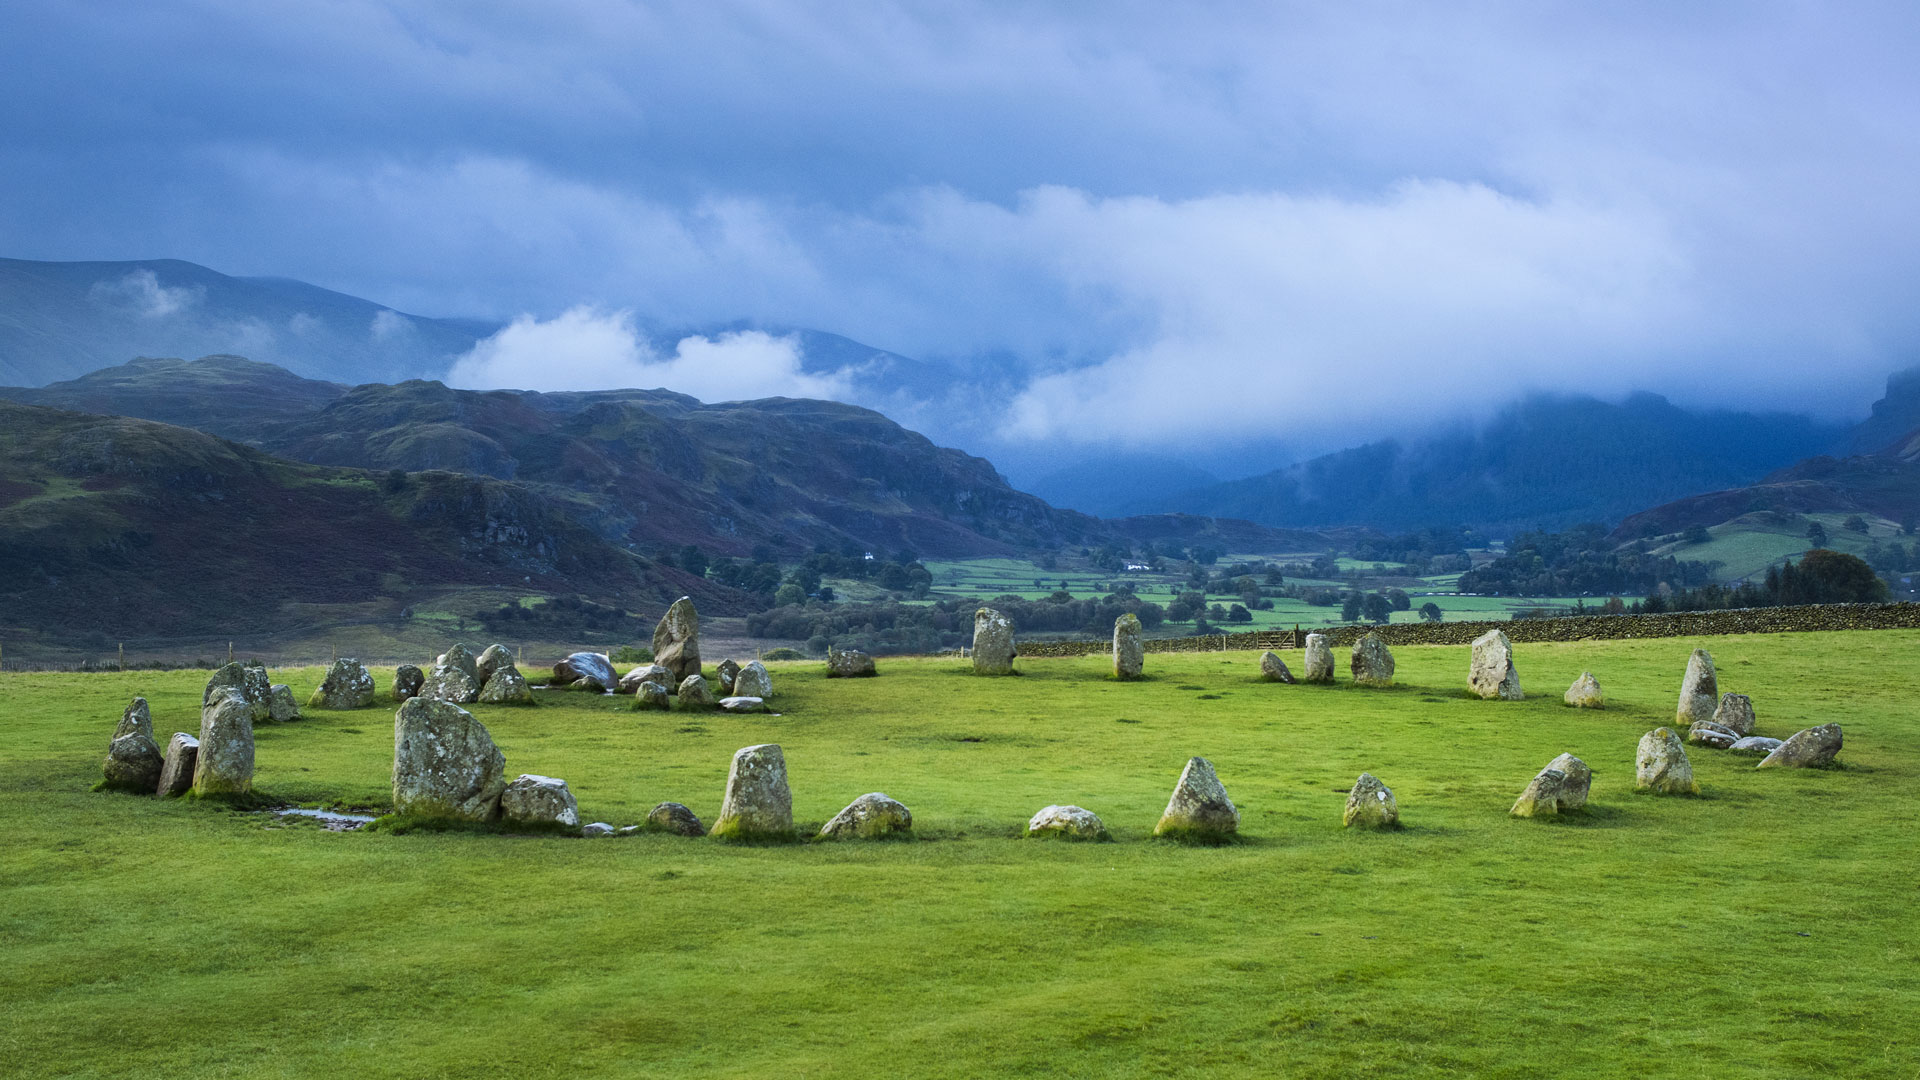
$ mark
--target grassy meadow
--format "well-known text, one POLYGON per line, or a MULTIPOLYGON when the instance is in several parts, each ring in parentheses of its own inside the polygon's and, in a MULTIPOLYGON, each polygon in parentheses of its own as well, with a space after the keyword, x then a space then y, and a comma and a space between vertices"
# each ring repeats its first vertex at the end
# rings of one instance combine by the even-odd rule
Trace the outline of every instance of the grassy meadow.
MULTIPOLYGON (((1465 697, 1466 648, 1400 648, 1394 689, 1260 684, 1254 653, 1149 655, 1147 682, 1113 683, 1101 658, 1020 661, 1020 678, 981 679, 953 660, 882 659, 880 679, 826 681, 817 663, 774 665, 779 716, 628 712, 622 699, 563 696, 535 709, 475 708, 518 772, 566 777, 587 821, 634 824, 659 800, 683 801, 711 823, 734 749, 767 740, 784 745, 798 819, 814 828, 861 792, 883 790, 913 808, 915 840, 751 846, 656 835, 611 839, 327 831, 307 821, 89 790, 126 698, 150 698, 157 739, 195 730, 204 672, 0 675, 0 1072, 11 1077, 971 1077, 1048 1076, 1910 1077, 1920 1074, 1920 923, 1914 874, 1920 803, 1920 727, 1908 676, 1920 661, 1920 631, 1515 646, 1528 701, 1488 703, 1465 697), (1700 798, 1647 797, 1631 791, 1637 737, 1670 718, 1689 648, 1711 649, 1725 689, 1752 694, 1763 735, 1838 720, 1847 739, 1838 770, 1754 771, 1752 760, 1694 748, 1700 798), (1241 843, 1193 847, 1148 836, 1183 763, 1195 753, 1211 759, 1243 815, 1241 843), (1594 768, 1591 811, 1566 820, 1511 820, 1505 811, 1534 772, 1566 750, 1594 768), (1339 827, 1345 789, 1365 769, 1395 789, 1405 829, 1363 834, 1339 827), (1021 840, 1026 817, 1055 801, 1100 813, 1115 843, 1021 840), (1559 695, 1583 668, 1596 672, 1612 703, 1605 712, 1567 709, 1559 695)), ((392 707, 382 706, 259 729, 257 787, 290 803, 379 808, 387 799, 392 707)), ((274 671, 304 699, 320 670, 274 671)))

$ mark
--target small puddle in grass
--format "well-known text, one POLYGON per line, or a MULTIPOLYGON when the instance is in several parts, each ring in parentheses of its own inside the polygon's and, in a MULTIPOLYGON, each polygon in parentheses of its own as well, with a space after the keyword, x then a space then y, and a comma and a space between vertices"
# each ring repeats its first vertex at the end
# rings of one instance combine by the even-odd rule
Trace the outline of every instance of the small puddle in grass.
POLYGON ((374 821, 375 816, 304 808, 288 808, 270 812, 283 818, 288 816, 309 818, 319 821, 327 831, 349 831, 358 829, 374 821))

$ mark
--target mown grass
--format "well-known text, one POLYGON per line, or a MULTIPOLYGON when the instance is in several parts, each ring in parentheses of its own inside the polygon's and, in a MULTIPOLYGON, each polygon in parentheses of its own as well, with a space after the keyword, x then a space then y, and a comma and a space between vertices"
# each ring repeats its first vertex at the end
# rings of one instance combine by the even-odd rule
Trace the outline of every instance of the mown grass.
MULTIPOLYGON (((1022 662, 1023 679, 980 679, 952 661, 883 660, 880 679, 826 681, 813 663, 776 667, 779 717, 627 712, 615 699, 566 697, 538 709, 477 709, 506 752, 509 770, 567 777, 586 821, 634 824, 659 800, 683 801, 711 822, 734 749, 765 740, 784 745, 798 819, 814 828, 861 792, 883 790, 913 808, 916 841, 752 846, 657 835, 598 840, 441 833, 328 833, 310 823, 88 790, 125 697, 148 696, 158 736, 192 729, 204 674, 0 675, 0 1059, 8 1076, 1093 1076, 1896 1077, 1920 1070, 1913 823, 1920 814, 1920 732, 1906 676, 1920 657, 1920 632, 1884 632, 1516 646, 1529 701, 1486 703, 1464 696, 1465 648, 1400 648, 1399 687, 1379 691, 1257 683, 1254 654, 1150 655, 1146 682, 1114 683, 1100 658, 1022 662), (1638 735, 1669 718, 1688 650, 1699 644, 1719 659, 1724 689, 1750 693, 1767 735, 1835 719, 1847 728, 1842 770, 1754 771, 1751 760, 1695 751, 1701 799, 1633 795, 1632 759, 1638 735), (1189 754, 1208 755, 1243 813, 1243 842, 1216 848, 1149 839, 1175 777, 1189 754), (1593 811, 1572 821, 1514 821, 1504 812, 1531 775, 1562 750, 1594 767, 1593 811), (1407 829, 1386 835, 1342 831, 1343 791, 1364 768, 1395 788, 1407 829), (1049 802, 1078 803, 1102 815, 1116 843, 1052 844, 1017 839, 1027 816, 1049 802), (1558 695, 1583 668, 1597 672, 1613 703, 1604 713, 1566 709, 1558 695)), ((289 801, 379 807, 386 801, 392 710, 375 708, 260 730, 258 786, 289 801)), ((303 698, 321 673, 274 672, 303 698)))

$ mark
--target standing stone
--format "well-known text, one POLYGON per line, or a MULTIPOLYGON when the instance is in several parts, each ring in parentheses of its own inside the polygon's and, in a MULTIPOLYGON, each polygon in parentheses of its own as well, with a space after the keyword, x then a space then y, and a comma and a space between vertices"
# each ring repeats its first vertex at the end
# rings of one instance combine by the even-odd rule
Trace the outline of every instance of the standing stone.
POLYGON ((504 757, 483 725, 465 710, 451 703, 422 697, 406 701, 395 714, 395 748, 392 778, 394 809, 398 814, 488 822, 498 815, 501 796, 506 786, 504 757))
POLYGON ((477 660, 470 648, 463 643, 455 643, 448 651, 436 658, 433 667, 438 668, 454 667, 460 670, 476 683, 476 687, 482 680, 477 660))
POLYGON ((1349 793, 1343 816, 1343 824, 1347 827, 1359 826, 1365 828, 1390 828, 1398 826, 1397 802, 1391 790, 1369 773, 1362 772, 1349 793))
POLYGON ((425 675, 421 668, 413 665, 400 665, 396 670, 391 689, 392 698, 397 704, 419 694, 425 682, 425 675))
POLYGON ((619 685, 611 660, 606 654, 582 651, 570 654, 555 664, 548 685, 552 687, 563 687, 573 690, 602 693, 616 690, 619 685))
POLYGON ((1591 770, 1584 762, 1570 754, 1563 753, 1554 759, 1533 778, 1511 809, 1510 814, 1517 817, 1551 816, 1583 809, 1587 801, 1591 779, 1591 770))
POLYGON ((1332 683, 1334 679, 1334 659, 1328 640, 1324 634, 1311 633, 1306 636, 1304 656, 1304 669, 1303 680, 1308 683, 1332 683))
POLYGON ((1112 655, 1115 678, 1122 680, 1137 680, 1143 676, 1144 656, 1141 622, 1133 613, 1124 613, 1115 620, 1112 641, 1112 655))
POLYGON ((265 668, 257 662, 240 663, 236 662, 225 665, 214 672, 203 694, 203 709, 214 702, 217 697, 230 690, 239 693, 249 706, 252 721, 257 723, 270 719, 271 683, 265 668))
POLYGON ((773 690, 770 673, 759 660, 753 660, 742 667, 734 679, 732 693, 736 696, 747 696, 758 697, 764 700, 771 698, 773 690))
POLYGON ((1741 694, 1728 693, 1723 695, 1712 717, 1712 722, 1742 738, 1753 734, 1755 715, 1750 696, 1741 694))
POLYGON ((716 700, 703 676, 698 674, 686 676, 678 688, 679 707, 689 709, 710 709, 716 705, 716 700))
POLYGON ((1604 695, 1601 687, 1593 673, 1584 671, 1581 676, 1569 687, 1564 696, 1565 704, 1579 708, 1604 709, 1604 695))
POLYGON ((156 790, 163 771, 164 759, 153 737, 148 703, 144 697, 135 697, 126 709, 113 734, 103 767, 104 786, 110 789, 150 793, 156 790))
POLYGON ((872 677, 878 675, 872 656, 858 650, 840 650, 829 647, 827 659, 827 678, 872 677))
POLYGON ((1836 722, 1798 731, 1764 758, 1755 768, 1798 768, 1821 767, 1831 764, 1843 745, 1842 728, 1836 722))
POLYGON ((374 678, 356 658, 339 658, 334 661, 321 685, 313 692, 308 703, 309 707, 333 710, 346 710, 364 707, 373 704, 375 693, 374 678))
POLYGON ((1493 628, 1473 641, 1469 678, 1470 687, 1481 699, 1522 700, 1524 696, 1513 659, 1511 643, 1502 631, 1493 628))
POLYGON ((636 711, 653 709, 664 710, 670 708, 671 703, 668 688, 657 682, 647 681, 640 684, 636 692, 636 699, 633 707, 636 711))
POLYGON ((1354 681, 1357 685, 1370 686, 1390 686, 1393 681, 1395 665, 1390 649, 1377 634, 1369 632, 1356 641, 1351 651, 1350 670, 1354 681))
POLYGON ((270 687, 269 706, 270 719, 277 723, 301 720, 301 714, 289 686, 285 684, 274 684, 270 687))
POLYGON ((252 790, 255 754, 252 707, 239 690, 229 690, 219 694, 213 703, 204 706, 193 777, 193 791, 196 796, 218 796, 244 794, 252 790))
POLYGON ((1076 805, 1049 805, 1036 813, 1028 823, 1026 835, 1030 837, 1053 836, 1070 840, 1106 840, 1109 834, 1101 819, 1093 813, 1076 805))
POLYGON ((512 654, 502 645, 495 643, 483 650, 474 663, 475 670, 474 674, 475 680, 483 686, 502 668, 516 666, 512 654))
POLYGON ((434 668, 427 676, 416 698, 462 705, 477 702, 482 687, 476 680, 471 664, 436 662, 434 668))
POLYGON ((165 797, 174 797, 183 795, 192 788, 199 741, 188 733, 176 732, 171 739, 166 751, 164 762, 156 788, 156 794, 165 797))
POLYGON ((655 806, 649 813, 646 820, 647 830, 667 832, 683 836, 696 837, 705 835, 706 829, 699 819, 688 807, 676 802, 664 802, 655 806))
POLYGON ((1191 757, 1183 769, 1169 802, 1154 830, 1156 836, 1182 836, 1202 838, 1224 837, 1237 831, 1239 815, 1209 761, 1201 757, 1191 757))
POLYGON ((579 825, 576 799, 563 779, 530 774, 522 774, 505 786, 499 801, 502 820, 516 824, 573 828, 579 825))
POLYGON ((1738 734, 1711 720, 1701 720, 1694 723, 1688 730, 1685 741, 1689 744, 1705 746, 1712 749, 1728 749, 1742 737, 1738 734))
POLYGON ((868 793, 857 798, 824 825, 819 835, 823 838, 875 838, 910 832, 912 827, 912 815, 906 806, 882 793, 868 793))
POLYGON ((1759 756, 1763 757, 1770 754, 1784 744, 1782 740, 1759 736, 1749 736, 1738 740, 1728 747, 1729 752, 1737 754, 1759 756))
POLYGON ((736 694, 735 685, 736 679, 741 669, 740 665, 730 657, 717 665, 716 672, 719 691, 722 696, 730 696, 736 694))
MULTIPOLYGON (((1291 684, 1297 682, 1281 656, 1270 650, 1262 654, 1259 660, 1262 680, 1291 684)), ((1329 664, 1331 659, 1329 654, 1329 664)))
POLYGON ((778 744, 761 744, 742 748, 733 756, 720 813, 711 831, 714 836, 738 839, 780 839, 792 837, 794 831, 791 812, 791 798, 783 752, 778 744))
POLYGON ((487 680, 477 697, 477 702, 490 704, 529 705, 534 703, 534 698, 530 685, 511 662, 498 667, 487 680))
POLYGON ((1689 726, 1696 720, 1711 720, 1718 704, 1717 679, 1713 659, 1704 649, 1694 649, 1689 658, 1676 712, 1676 726, 1689 726))
POLYGON ((690 598, 683 596, 673 603, 657 625, 652 640, 654 662, 667 668, 676 683, 701 672, 698 615, 690 598))
POLYGON ((972 653, 975 674, 996 675, 1012 674, 1015 649, 1013 624, 1009 618, 996 610, 984 607, 976 610, 972 653))
POLYGON ((1697 794, 1699 790, 1679 735, 1670 728, 1662 727, 1646 733, 1640 740, 1636 757, 1636 788, 1658 794, 1697 794))

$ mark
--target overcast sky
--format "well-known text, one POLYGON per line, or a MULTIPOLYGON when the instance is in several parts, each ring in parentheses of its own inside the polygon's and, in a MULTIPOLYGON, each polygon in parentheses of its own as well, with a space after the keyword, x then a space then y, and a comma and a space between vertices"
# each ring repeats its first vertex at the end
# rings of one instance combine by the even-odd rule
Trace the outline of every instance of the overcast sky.
POLYGON ((462 370, 501 377, 527 349, 586 378, 694 370, 738 350, 744 379, 787 390, 847 385, 797 373, 787 342, 753 335, 667 356, 632 355, 631 320, 689 326, 744 318, 830 330, 897 353, 1017 372, 1002 401, 943 422, 978 449, 1284 437, 1319 446, 1404 429, 1411 417, 1469 415, 1534 388, 1616 395, 1643 387, 1689 402, 1862 413, 1890 370, 1919 362, 1920 5, 1905 3, 1032 4, 461 2, 60 2, 9 4, 0 67, 0 255, 45 259, 185 258, 231 273, 294 276, 426 315, 488 315, 516 325, 462 370))

